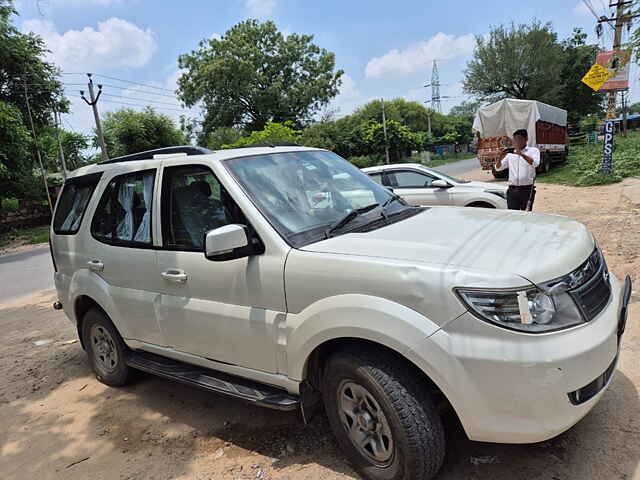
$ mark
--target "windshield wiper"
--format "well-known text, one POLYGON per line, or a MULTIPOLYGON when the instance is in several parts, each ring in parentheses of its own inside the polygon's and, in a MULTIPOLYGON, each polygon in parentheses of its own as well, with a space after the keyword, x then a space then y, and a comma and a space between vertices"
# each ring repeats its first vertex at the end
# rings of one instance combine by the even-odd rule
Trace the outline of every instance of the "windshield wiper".
POLYGON ((354 219, 360 215, 365 213, 379 206, 379 203, 374 203, 369 205, 350 211, 337 221, 332 224, 326 231, 325 234, 326 238, 330 237, 332 233, 342 228, 354 219))

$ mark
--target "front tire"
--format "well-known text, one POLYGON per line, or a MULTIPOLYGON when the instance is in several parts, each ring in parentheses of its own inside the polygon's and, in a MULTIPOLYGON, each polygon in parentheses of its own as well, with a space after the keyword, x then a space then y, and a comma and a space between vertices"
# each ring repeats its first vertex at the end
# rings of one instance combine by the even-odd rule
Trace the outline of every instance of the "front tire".
POLYGON ((427 391, 419 376, 400 359, 392 355, 360 351, 356 352, 340 352, 332 356, 326 365, 322 389, 324 404, 331 427, 341 448, 359 474, 370 480, 429 480, 440 470, 444 458, 445 446, 444 428, 427 391))
POLYGON ((126 358, 128 350, 117 330, 107 315, 97 308, 92 308, 85 314, 82 327, 84 344, 93 370, 97 379, 101 382, 111 386, 124 386, 130 378, 131 370, 126 363, 126 358))

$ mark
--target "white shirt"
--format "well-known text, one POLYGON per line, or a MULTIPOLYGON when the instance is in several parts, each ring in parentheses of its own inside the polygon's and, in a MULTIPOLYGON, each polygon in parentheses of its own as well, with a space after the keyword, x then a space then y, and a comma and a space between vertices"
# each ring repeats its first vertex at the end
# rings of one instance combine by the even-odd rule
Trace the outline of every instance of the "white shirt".
POLYGON ((508 167, 509 171, 509 185, 520 186, 524 186, 533 184, 535 177, 535 169, 540 165, 540 152, 538 148, 532 147, 527 147, 521 151, 533 159, 533 165, 531 165, 522 157, 514 153, 507 154, 502 161, 500 168, 495 167, 497 171, 503 170, 508 167))

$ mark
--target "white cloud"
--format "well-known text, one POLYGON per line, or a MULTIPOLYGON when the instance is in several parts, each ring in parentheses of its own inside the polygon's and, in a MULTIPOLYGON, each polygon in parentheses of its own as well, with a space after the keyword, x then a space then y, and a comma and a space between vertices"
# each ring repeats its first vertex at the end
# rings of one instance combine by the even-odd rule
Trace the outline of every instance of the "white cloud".
POLYGON ((416 43, 402 50, 394 49, 382 56, 373 58, 368 63, 365 70, 366 77, 401 76, 411 74, 431 66, 433 59, 444 60, 468 56, 472 53, 475 45, 475 37, 471 34, 460 36, 450 35, 440 32, 427 40, 416 43))
POLYGON ((358 87, 356 83, 351 76, 345 73, 341 78, 342 79, 342 83, 339 94, 333 99, 329 105, 329 109, 335 109, 336 117, 342 117, 350 114, 357 108, 374 99, 373 97, 365 96, 358 87))
POLYGON ((251 15, 258 17, 265 17, 271 15, 273 11, 277 5, 277 0, 245 0, 244 2, 245 6, 249 11, 251 15))
POLYGON ((214 32, 210 37, 211 40, 219 40, 223 37, 222 36, 220 33, 214 32))
POLYGON ((575 6, 573 10, 575 14, 582 15, 590 15, 591 13, 587 6, 586 5, 583 1, 579 1, 575 6))
POLYGON ((154 33, 149 29, 144 30, 134 24, 122 19, 113 17, 98 23, 97 29, 88 26, 80 30, 69 30, 61 34, 57 30, 53 22, 45 20, 35 19, 25 21, 23 25, 23 31, 33 32, 42 36, 50 52, 49 59, 61 67, 63 71, 90 71, 96 69, 103 71, 121 67, 141 67, 149 62, 157 46, 154 33))

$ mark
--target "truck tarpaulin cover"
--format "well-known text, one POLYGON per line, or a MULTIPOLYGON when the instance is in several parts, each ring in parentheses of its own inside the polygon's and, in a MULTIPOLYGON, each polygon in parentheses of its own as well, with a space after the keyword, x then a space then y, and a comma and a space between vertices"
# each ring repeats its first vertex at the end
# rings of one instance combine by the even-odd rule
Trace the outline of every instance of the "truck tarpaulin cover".
POLYGON ((481 138, 506 136, 511 137, 516 130, 525 128, 528 132, 528 145, 533 146, 537 145, 536 132, 536 122, 539 120, 564 127, 567 123, 567 114, 565 110, 536 101, 511 99, 505 99, 493 104, 483 107, 477 112, 473 125, 473 129, 479 132, 481 138))

